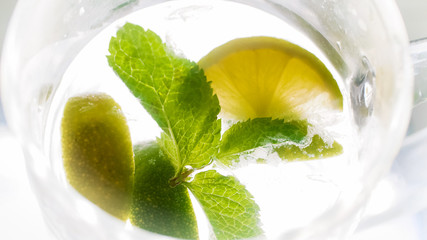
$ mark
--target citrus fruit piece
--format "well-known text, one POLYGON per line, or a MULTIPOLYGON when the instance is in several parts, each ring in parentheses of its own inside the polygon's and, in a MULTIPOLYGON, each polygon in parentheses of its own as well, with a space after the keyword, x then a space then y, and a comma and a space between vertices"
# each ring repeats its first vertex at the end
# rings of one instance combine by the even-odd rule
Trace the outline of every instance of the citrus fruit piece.
POLYGON ((343 153, 343 149, 342 145, 335 141, 331 144, 326 143, 319 135, 314 135, 311 140, 311 144, 303 148, 291 144, 282 146, 275 149, 279 157, 284 160, 291 161, 299 161, 316 159, 320 159, 332 157, 339 155, 343 153))
POLYGON ((68 182, 80 193, 105 211, 118 218, 124 220, 128 219, 131 202, 131 195, 133 190, 134 168, 132 145, 130 134, 125 118, 119 105, 109 96, 105 94, 96 94, 74 97, 69 99, 65 106, 61 129, 62 137, 62 149, 64 168, 68 182))
POLYGON ((187 188, 181 184, 172 188, 168 181, 175 175, 175 169, 171 163, 161 151, 156 143, 147 143, 140 145, 134 147, 135 159, 135 184, 130 219, 132 224, 141 228, 154 232, 173 237, 185 239, 198 239, 198 234, 197 223, 192 205, 187 188))
POLYGON ((284 40, 271 37, 250 37, 232 40, 214 49, 199 61, 199 66, 203 68, 208 81, 212 81, 212 86, 220 101, 222 117, 238 120, 242 120, 265 117, 280 118, 296 118, 300 119, 302 114, 322 108, 342 111, 343 98, 339 88, 331 73, 317 57, 303 48, 284 40))

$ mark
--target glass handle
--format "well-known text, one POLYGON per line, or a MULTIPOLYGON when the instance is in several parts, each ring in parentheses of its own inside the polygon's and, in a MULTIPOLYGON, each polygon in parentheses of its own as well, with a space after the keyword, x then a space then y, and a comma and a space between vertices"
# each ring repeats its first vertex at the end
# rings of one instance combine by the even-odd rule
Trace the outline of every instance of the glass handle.
POLYGON ((423 102, 427 101, 427 38, 416 40, 411 42, 411 48, 410 46, 411 56, 413 61, 414 67, 414 106, 415 106, 423 102))
MULTIPOLYGON (((363 219, 357 230, 359 232, 385 223, 391 219, 397 219, 404 216, 409 217, 419 226, 426 226, 427 222, 427 175, 425 172, 427 168, 427 128, 425 123, 415 128, 411 127, 398 155, 395 159, 392 168, 373 191, 363 219)), ((427 105, 427 38, 412 41, 410 47, 410 51, 414 69, 414 109, 419 108, 423 111, 427 105)), ((416 115, 412 114, 412 118, 420 118, 418 119, 411 119, 411 123, 416 120, 416 122, 427 122, 427 115, 416 115)))

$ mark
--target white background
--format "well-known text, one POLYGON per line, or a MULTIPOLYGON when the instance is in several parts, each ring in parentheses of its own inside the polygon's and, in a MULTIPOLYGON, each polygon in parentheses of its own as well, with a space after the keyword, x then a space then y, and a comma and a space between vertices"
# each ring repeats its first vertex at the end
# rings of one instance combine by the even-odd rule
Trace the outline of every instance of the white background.
MULTIPOLYGON (((39 239, 48 240, 52 238, 44 223, 34 197, 31 192, 28 181, 26 177, 25 166, 22 154, 19 145, 7 128, 2 115, 0 112, 0 239, 4 240, 39 239)), ((352 240, 374 240, 378 239, 399 240, 427 240, 427 225, 419 225, 427 223, 427 209, 422 212, 418 212, 409 214, 399 214, 391 218, 385 220, 380 224, 366 224, 357 230, 352 240)), ((407 27, 408 33, 410 40, 427 37, 427 0, 397 0, 407 27)), ((2 44, 4 35, 9 17, 12 13, 16 0, 0 0, 0 47, 2 44)), ((384 196, 393 196, 392 190, 385 180, 379 187, 376 195, 372 201, 370 211, 379 211, 388 203, 384 201, 384 196)))

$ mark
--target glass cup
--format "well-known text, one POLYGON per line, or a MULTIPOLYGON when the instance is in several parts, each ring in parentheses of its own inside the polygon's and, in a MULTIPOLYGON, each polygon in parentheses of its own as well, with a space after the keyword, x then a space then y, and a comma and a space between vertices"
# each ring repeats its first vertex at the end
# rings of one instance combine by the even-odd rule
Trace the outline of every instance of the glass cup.
MULTIPOLYGON (((352 157, 337 164, 328 160, 306 163, 301 179, 332 188, 331 192, 321 192, 296 184, 300 178, 294 178, 294 211, 284 215, 278 207, 276 217, 266 227, 272 226, 265 237, 283 239, 345 239, 355 228, 360 219, 367 198, 383 174, 388 171, 405 135, 410 116, 413 99, 413 65, 411 61, 407 35, 396 5, 393 1, 364 0, 356 1, 334 0, 329 1, 307 0, 238 0, 234 1, 208 0, 199 1, 125 0, 19 0, 9 27, 3 51, 1 92, 8 124, 22 142, 30 181, 48 225, 59 239, 159 239, 168 238, 129 225, 107 214, 75 191, 68 185, 63 175, 60 154, 58 120, 65 100, 77 92, 101 88, 99 82, 92 83, 67 77, 70 69, 88 48, 95 47, 96 39, 106 32, 112 36, 117 27, 135 16, 146 16, 142 22, 158 28, 164 38, 169 38, 186 55, 196 60, 207 49, 211 49, 224 39, 217 36, 239 35, 241 29, 248 29, 250 35, 254 29, 280 35, 288 33, 282 25, 269 25, 240 11, 226 11, 238 5, 274 17, 275 21, 283 22, 310 42, 306 47, 314 46, 322 60, 328 63, 342 81, 340 85, 350 122, 354 128, 354 136, 347 151, 351 152, 352 157), (222 11, 224 20, 217 18, 204 21, 204 17, 216 11, 222 11), (150 15, 156 7, 161 9, 160 13, 150 15), (197 25, 199 21, 206 23, 204 27, 197 25), (197 49, 194 54, 190 53, 192 49, 197 49), (299 191, 307 194, 297 195, 299 191)), ((87 61, 85 70, 80 72, 96 78, 90 71, 95 62, 87 61)), ((199 238, 209 239, 209 233, 199 238)))

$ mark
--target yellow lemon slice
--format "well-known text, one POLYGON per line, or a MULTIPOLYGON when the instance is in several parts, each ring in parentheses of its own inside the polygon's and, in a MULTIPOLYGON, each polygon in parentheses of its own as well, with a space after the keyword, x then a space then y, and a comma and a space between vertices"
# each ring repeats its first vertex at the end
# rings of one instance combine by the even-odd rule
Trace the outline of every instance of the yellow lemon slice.
POLYGON ((339 88, 331 73, 319 59, 311 53, 300 47, 287 41, 271 37, 250 37, 233 40, 216 48, 199 61, 200 67, 204 69, 207 79, 212 82, 212 87, 219 99, 222 117, 237 120, 243 120, 262 117, 283 118, 300 118, 304 114, 321 109, 343 110, 343 98, 339 88))

